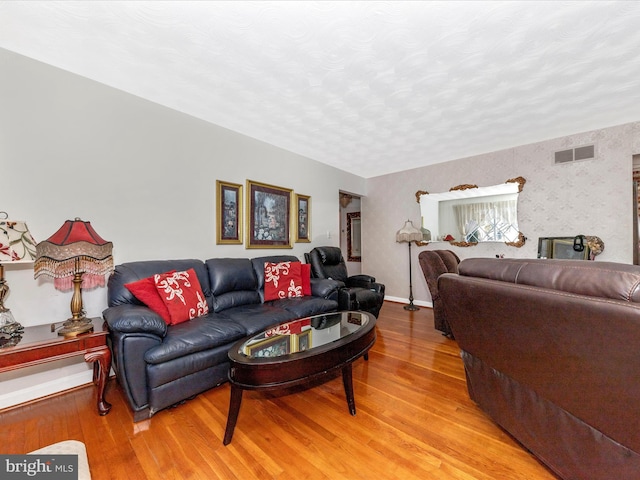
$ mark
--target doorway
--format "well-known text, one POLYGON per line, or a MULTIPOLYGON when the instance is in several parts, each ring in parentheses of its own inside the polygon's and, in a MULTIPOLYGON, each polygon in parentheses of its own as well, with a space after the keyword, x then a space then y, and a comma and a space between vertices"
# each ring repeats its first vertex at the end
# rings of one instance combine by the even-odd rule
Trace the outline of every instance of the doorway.
POLYGON ((361 274, 361 197, 350 193, 341 191, 339 204, 340 206, 340 247, 347 267, 347 271, 349 276, 361 274))

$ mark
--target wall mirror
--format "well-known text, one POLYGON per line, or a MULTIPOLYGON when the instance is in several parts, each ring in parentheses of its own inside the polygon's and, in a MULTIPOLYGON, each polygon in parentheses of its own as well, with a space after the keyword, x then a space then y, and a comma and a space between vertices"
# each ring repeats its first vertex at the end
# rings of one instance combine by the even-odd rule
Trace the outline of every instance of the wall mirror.
POLYGON ((347 214, 347 247, 348 261, 355 262, 361 262, 361 223, 360 212, 352 212, 347 214))
POLYGON ((446 241, 457 246, 472 246, 482 242, 503 242, 510 246, 521 247, 525 244, 525 237, 518 229, 517 208, 518 197, 526 181, 522 176, 507 180, 504 184, 482 187, 467 184, 453 187, 447 192, 431 194, 425 191, 416 191, 416 200, 420 205, 422 219, 423 239, 418 245, 424 245, 434 241, 446 241))

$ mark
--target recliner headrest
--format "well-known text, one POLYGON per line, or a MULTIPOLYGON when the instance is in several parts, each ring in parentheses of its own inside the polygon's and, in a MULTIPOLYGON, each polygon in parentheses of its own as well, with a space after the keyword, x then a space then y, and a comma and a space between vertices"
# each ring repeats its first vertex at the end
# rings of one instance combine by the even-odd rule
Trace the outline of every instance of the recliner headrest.
POLYGON ((321 258, 322 263, 326 265, 336 265, 342 262, 342 254, 340 248, 336 247, 316 247, 316 249, 319 253, 321 258))

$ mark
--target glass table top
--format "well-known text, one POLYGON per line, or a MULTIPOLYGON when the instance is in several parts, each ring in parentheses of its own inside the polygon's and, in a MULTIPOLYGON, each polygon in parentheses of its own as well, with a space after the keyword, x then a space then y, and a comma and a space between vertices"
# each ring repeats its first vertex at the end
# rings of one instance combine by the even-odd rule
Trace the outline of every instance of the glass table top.
POLYGON ((243 342, 239 348, 238 353, 249 358, 270 358, 283 356, 293 353, 306 351, 323 346, 342 339, 356 332, 369 323, 369 314, 363 312, 345 311, 313 316, 284 323, 256 334, 243 342))

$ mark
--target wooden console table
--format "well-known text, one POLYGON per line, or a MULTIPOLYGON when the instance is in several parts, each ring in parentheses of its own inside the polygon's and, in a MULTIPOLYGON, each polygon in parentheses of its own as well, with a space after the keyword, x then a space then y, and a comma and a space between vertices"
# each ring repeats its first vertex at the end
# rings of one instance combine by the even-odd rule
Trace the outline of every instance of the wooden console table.
POLYGON ((111 410, 111 405, 104 398, 105 387, 111 367, 111 353, 106 342, 108 331, 102 318, 93 318, 93 331, 73 337, 58 336, 57 332, 51 332, 51 324, 29 327, 25 327, 22 338, 17 345, 0 348, 0 373, 81 355, 84 355, 85 362, 93 362, 93 382, 97 387, 97 407, 100 415, 105 415, 111 410))

